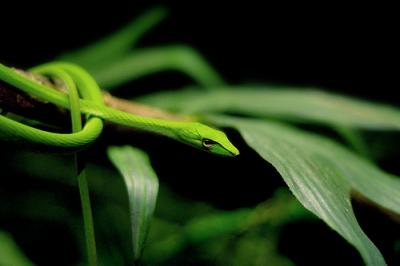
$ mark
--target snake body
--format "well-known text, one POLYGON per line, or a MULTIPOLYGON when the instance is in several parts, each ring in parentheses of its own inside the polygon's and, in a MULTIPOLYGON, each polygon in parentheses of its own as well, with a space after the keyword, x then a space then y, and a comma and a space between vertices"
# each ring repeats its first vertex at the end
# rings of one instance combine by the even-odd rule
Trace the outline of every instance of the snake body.
POLYGON ((15 70, 4 65, 0 64, 0 80, 12 86, 38 98, 70 110, 72 114, 73 127, 77 127, 77 118, 82 113, 87 116, 87 121, 80 131, 68 134, 62 133, 55 133, 46 131, 26 125, 0 114, 0 140, 26 142, 68 150, 79 150, 91 143, 101 134, 104 119, 122 125, 147 131, 166 136, 195 147, 213 153, 228 156, 234 156, 240 153, 223 132, 198 122, 189 122, 173 121, 164 119, 144 117, 124 112, 104 105, 101 91, 95 80, 82 68, 74 64, 62 62, 52 62, 31 69, 32 72, 56 78, 64 82, 68 90, 67 94, 44 85, 30 79, 15 70), (77 97, 78 91, 82 98, 77 97))

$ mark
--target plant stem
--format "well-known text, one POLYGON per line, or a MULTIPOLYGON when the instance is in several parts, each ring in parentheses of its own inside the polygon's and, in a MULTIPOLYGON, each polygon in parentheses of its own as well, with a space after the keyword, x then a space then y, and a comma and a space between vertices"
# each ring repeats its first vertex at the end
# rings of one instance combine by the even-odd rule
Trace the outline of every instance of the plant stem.
POLYGON ((76 154, 75 156, 75 160, 78 171, 78 183, 81 201, 82 210, 84 226, 85 235, 87 252, 89 264, 91 266, 97 266, 97 257, 95 237, 94 227, 90 199, 90 197, 85 168, 79 174, 78 157, 76 154))

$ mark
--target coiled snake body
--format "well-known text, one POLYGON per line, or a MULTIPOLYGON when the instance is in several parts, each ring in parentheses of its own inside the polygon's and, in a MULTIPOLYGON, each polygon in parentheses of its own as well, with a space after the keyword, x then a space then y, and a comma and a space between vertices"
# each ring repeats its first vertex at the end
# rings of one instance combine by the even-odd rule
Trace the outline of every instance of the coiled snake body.
POLYGON ((235 146, 231 143, 223 132, 197 122, 189 122, 173 121, 164 119, 144 117, 124 112, 104 105, 101 91, 95 80, 82 68, 74 64, 61 62, 53 62, 36 67, 30 70, 34 73, 45 75, 59 79, 63 82, 68 90, 68 94, 55 90, 28 78, 13 69, 0 64, 0 80, 38 98, 70 110, 72 118, 74 133, 66 134, 49 132, 26 125, 0 114, 0 139, 8 141, 22 141, 69 150, 79 150, 91 143, 99 136, 103 127, 103 119, 122 125, 160 134, 209 152, 227 156, 235 156, 239 153, 235 146), (87 115, 87 121, 80 131, 80 113, 87 115))

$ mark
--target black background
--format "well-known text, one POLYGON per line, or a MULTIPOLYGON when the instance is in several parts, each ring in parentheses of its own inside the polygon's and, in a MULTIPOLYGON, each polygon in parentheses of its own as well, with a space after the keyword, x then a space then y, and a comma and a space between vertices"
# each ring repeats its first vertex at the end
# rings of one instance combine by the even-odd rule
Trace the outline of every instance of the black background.
MULTIPOLYGON (((90 7, 69 3, 57 2, 34 8, 22 3, 16 7, 1 7, 0 61, 5 64, 26 68, 52 59, 62 52, 80 47, 119 28, 149 7, 162 4, 170 10, 170 16, 142 40, 138 46, 147 46, 182 43, 198 49, 207 59, 231 84, 244 83, 276 83, 319 88, 378 101, 399 104, 398 89, 398 20, 393 9, 367 5, 317 6, 294 5, 287 3, 281 5, 243 4, 218 5, 211 3, 188 1, 162 3, 151 1, 124 4, 114 2, 105 4, 99 2, 90 7)), ((218 207, 228 209, 253 205, 265 199, 282 182, 278 175, 252 152, 241 146, 244 155, 233 167, 231 162, 221 158, 210 158, 201 153, 165 140, 161 141, 162 152, 160 152, 159 139, 150 142, 148 137, 139 135, 135 144, 148 150, 160 177, 169 176, 167 183, 182 195, 199 200, 206 200, 218 207), (269 182, 250 177, 245 185, 240 175, 246 173, 250 164, 255 174, 271 176, 269 182), (214 182, 214 190, 207 189, 211 178, 204 177, 212 170, 216 177, 229 169, 231 175, 214 182), (175 176, 170 173, 171 164, 178 165, 183 172, 175 176), (186 173, 201 165, 195 176, 188 180, 186 173), (176 150, 176 156, 170 156, 167 150, 176 150), (224 188, 229 181, 229 189, 224 188)), ((291 225, 282 238, 291 235, 291 245, 284 245, 280 248, 298 264, 309 265, 314 263, 301 256, 310 256, 310 250, 325 256, 332 256, 332 249, 338 249, 343 257, 330 258, 332 265, 343 261, 360 263, 358 255, 341 238, 321 224, 291 225), (324 237, 323 244, 330 243, 329 249, 319 245, 319 236, 324 237), (303 241, 307 238, 315 244, 303 245, 303 241), (303 233, 313 231, 313 236, 303 233)), ((396 260, 389 244, 396 236, 391 234, 397 227, 380 213, 357 205, 357 214, 362 220, 362 225, 390 262, 396 260), (387 230, 381 231, 383 225, 387 230)), ((126 85, 138 87, 137 93, 166 88, 176 88, 191 82, 174 72, 126 85)), ((230 135, 240 143, 239 137, 233 131, 230 135)), ((124 143, 124 138, 114 141, 124 143)))
POLYGON ((324 6, 291 4, 287 3, 279 5, 261 3, 237 4, 223 5, 205 1, 170 1, 166 3, 155 1, 140 1, 127 3, 98 3, 89 7, 71 3, 56 2, 41 6, 31 6, 23 4, 17 7, 8 8, 3 6, 1 10, 1 46, 0 57, 3 62, 24 67, 47 61, 64 51, 80 47, 120 27, 147 8, 158 4, 170 8, 170 17, 144 38, 140 45, 144 46, 153 44, 184 43, 197 48, 231 83, 246 82, 274 82, 318 87, 395 103, 400 101, 393 95, 397 92, 398 46, 398 19, 394 8, 372 5, 328 5, 324 6))

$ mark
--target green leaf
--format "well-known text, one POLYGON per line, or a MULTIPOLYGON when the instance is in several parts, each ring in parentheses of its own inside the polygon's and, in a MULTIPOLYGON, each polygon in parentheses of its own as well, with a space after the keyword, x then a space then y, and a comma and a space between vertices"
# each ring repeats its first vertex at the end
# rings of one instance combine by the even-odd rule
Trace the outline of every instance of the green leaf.
MULTIPOLYGON (((304 209, 296 199, 286 190, 282 190, 277 191, 273 196, 266 201, 261 203, 257 207, 250 209, 238 209, 229 211, 213 210, 208 213, 204 213, 192 218, 183 226, 174 225, 170 231, 166 236, 161 237, 153 232, 153 243, 149 248, 145 250, 143 260, 151 265, 157 262, 158 264, 172 258, 189 246, 196 246, 209 245, 212 241, 226 237, 240 236, 245 233, 253 231, 260 226, 267 227, 274 232, 278 232, 280 227, 291 221, 298 219, 302 219, 311 217, 310 212, 304 209)), ((185 202, 184 204, 194 204, 185 202)), ((230 256, 234 255, 231 251, 230 256)), ((180 213, 177 208, 176 212, 180 213)), ((184 207, 185 211, 188 208, 184 207)), ((236 242, 241 240, 236 239, 236 242)), ((221 245, 219 241, 216 242, 221 245)))
POLYGON ((172 110, 190 113, 219 112, 225 112, 257 117, 267 117, 287 120, 297 122, 306 122, 317 123, 325 125, 380 130, 400 130, 400 110, 396 108, 382 104, 378 104, 311 89, 296 89, 271 87, 267 86, 259 87, 243 87, 232 87, 207 92, 195 90, 189 90, 174 92, 167 92, 155 94, 138 99, 139 101, 172 110))
POLYGON ((166 16, 167 12, 164 8, 157 7, 150 10, 140 16, 118 31, 85 47, 72 52, 66 53, 60 56, 60 59, 76 63, 90 70, 103 67, 125 54, 137 43, 139 39, 153 27, 156 25, 166 16))
POLYGON ((243 119, 220 116, 210 116, 211 121, 218 124, 235 128, 240 132, 247 144, 257 152, 263 158, 276 168, 298 200, 309 210, 319 217, 357 248, 367 265, 385 265, 385 261, 377 248, 368 238, 360 227, 354 215, 350 200, 350 191, 354 190, 380 205, 395 212, 400 213, 400 179, 385 173, 367 161, 361 158, 334 142, 323 137, 301 131, 285 125, 266 121, 251 119, 243 119))
POLYGON ((34 265, 23 253, 14 241, 11 235, 5 232, 1 231, 0 232, 0 265, 26 266, 32 266, 34 265))
POLYGON ((121 174, 123 176, 128 193, 131 218, 133 245, 133 251, 135 260, 139 259, 141 255, 146 237, 151 221, 152 216, 155 208, 158 191, 158 179, 151 166, 148 156, 142 151, 129 146, 117 147, 113 146, 108 148, 108 155, 110 159, 121 174))
POLYGON ((172 70, 179 71, 189 76, 196 82, 206 88, 210 88, 224 84, 224 80, 219 75, 195 49, 182 45, 175 45, 156 48, 148 48, 135 51, 103 67, 93 70, 92 73, 97 81, 103 88, 110 89, 114 88, 126 82, 148 75, 163 71, 172 70))

